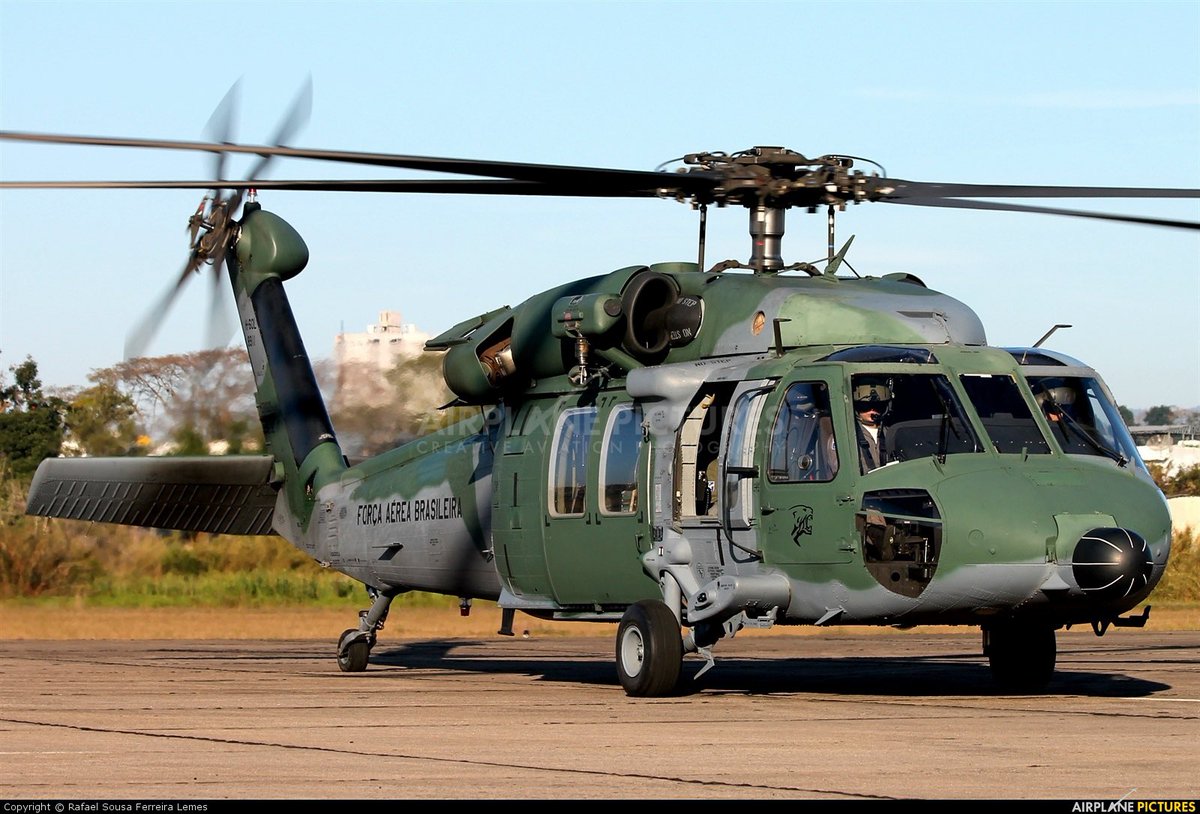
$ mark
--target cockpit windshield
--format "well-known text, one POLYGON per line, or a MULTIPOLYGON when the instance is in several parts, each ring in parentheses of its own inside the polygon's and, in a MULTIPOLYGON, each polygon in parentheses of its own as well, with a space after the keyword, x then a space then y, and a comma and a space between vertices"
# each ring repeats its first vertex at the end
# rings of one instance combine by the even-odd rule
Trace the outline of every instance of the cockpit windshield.
POLYGON ((977 412, 996 451, 1002 454, 1049 454, 1050 447, 1037 424, 1013 377, 1007 375, 965 374, 959 377, 963 387, 977 412))
POLYGON ((983 447, 966 418, 964 410, 946 376, 937 374, 861 373, 850 377, 861 469, 864 473, 889 463, 933 456, 943 459, 948 455, 983 451, 983 447))
POLYGON ((1135 445, 1117 409, 1112 403, 1096 379, 1083 376, 1046 376, 1032 375, 1027 377, 1036 399, 1050 425, 1055 440, 1065 453, 1106 456, 1123 466, 1130 461, 1141 464, 1135 445))

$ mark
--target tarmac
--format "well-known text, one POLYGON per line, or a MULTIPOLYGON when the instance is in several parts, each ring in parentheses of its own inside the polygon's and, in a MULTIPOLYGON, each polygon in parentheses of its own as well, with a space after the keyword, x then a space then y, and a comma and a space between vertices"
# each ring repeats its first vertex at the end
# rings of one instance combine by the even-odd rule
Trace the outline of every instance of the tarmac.
POLYGON ((0 800, 169 801, 291 799, 561 799, 1066 800, 1195 800, 1200 794, 1200 632, 1111 631, 1103 639, 1078 628, 1059 635, 1058 673, 1044 695, 1004 695, 995 690, 976 633, 803 636, 740 635, 715 647, 716 667, 696 681, 700 659, 687 659, 688 688, 675 698, 629 699, 616 681, 611 639, 555 637, 380 641, 365 673, 341 674, 330 641, 0 641, 0 800))

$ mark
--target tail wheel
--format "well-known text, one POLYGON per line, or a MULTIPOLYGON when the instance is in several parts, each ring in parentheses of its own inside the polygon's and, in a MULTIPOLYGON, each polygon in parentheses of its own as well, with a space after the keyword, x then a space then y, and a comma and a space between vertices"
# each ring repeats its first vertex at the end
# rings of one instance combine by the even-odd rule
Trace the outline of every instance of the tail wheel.
POLYGON ((342 634, 339 644, 337 660, 340 670, 344 672, 361 672, 365 670, 369 661, 370 644, 365 637, 359 638, 346 644, 345 642, 347 638, 360 632, 356 629, 348 629, 342 634))
POLYGON ((984 653, 988 656, 994 680, 1003 690, 1019 693, 1035 693, 1043 691, 1053 676, 1056 659, 1056 641, 1054 629, 1049 626, 1031 623, 1025 624, 1006 622, 984 628, 984 653))
POLYGON ((668 695, 674 691, 680 676, 683 651, 679 623, 674 614, 666 604, 658 600, 642 600, 627 608, 618 629, 616 643, 616 661, 619 680, 628 695, 638 697, 654 697, 668 695))

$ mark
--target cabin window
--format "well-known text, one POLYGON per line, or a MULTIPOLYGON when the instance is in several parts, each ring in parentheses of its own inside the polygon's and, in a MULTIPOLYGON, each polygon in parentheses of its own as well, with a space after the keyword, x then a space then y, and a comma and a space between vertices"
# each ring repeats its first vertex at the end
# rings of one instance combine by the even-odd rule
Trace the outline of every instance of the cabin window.
POLYGON ((851 391, 855 415, 856 437, 861 470, 865 473, 889 464, 929 457, 944 459, 947 455, 982 452, 984 448, 967 420, 965 411, 946 376, 928 374, 872 373, 863 372, 851 376, 851 391))
POLYGON ((1085 377, 1063 376, 1029 376, 1028 380, 1038 404, 1046 418, 1056 441, 1065 453, 1105 456, 1121 462, 1132 461, 1140 465, 1141 461, 1133 441, 1119 413, 1096 379, 1085 377))
POLYGON ((604 440, 600 479, 603 491, 602 512, 606 514, 634 514, 638 509, 637 463, 643 438, 642 409, 640 405, 623 404, 614 408, 610 414, 604 440))
POLYGON ((827 482, 834 478, 838 470, 837 454, 830 408, 828 388, 824 382, 797 382, 789 386, 780 405, 772 430, 767 475, 772 482, 827 482))
POLYGON ((970 374, 959 377, 962 385, 981 420, 996 451, 1002 454, 1048 454, 1050 449, 1014 379, 1007 375, 970 374))
POLYGON ((556 516, 582 516, 585 510, 588 459, 591 443, 591 435, 597 412, 595 407, 568 409, 560 417, 555 431, 549 476, 551 513, 556 516))

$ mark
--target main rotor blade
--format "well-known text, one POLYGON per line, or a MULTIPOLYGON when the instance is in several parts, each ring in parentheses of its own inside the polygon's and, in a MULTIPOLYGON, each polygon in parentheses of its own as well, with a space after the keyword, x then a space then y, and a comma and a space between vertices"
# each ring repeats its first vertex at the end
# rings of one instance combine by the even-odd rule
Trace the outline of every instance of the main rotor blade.
POLYGON ((0 182, 0 189, 229 189, 373 192, 514 195, 580 197, 657 197, 656 191, 651 189, 631 189, 618 185, 612 188, 596 185, 585 191, 575 185, 549 184, 523 181, 455 179, 400 179, 394 180, 352 179, 334 180, 116 181, 18 181, 0 182))
POLYGON ((1200 222, 1183 221, 1150 217, 1120 215, 1085 211, 1001 203, 1000 202, 930 198, 918 199, 883 199, 884 203, 920 206, 1019 212, 1058 215, 1130 223, 1194 230, 1200 230, 1200 222))
MULTIPOLYGON (((547 183, 606 184, 613 185, 620 183, 629 189, 640 190, 666 188, 690 192, 709 191, 720 183, 722 176, 715 172, 695 171, 687 173, 673 173, 542 164, 308 149, 278 146, 225 144, 205 142, 99 137, 0 131, 0 140, 99 146, 131 147, 210 152, 226 152, 378 166, 547 183)), ((589 194, 585 188, 576 194, 589 194)))
POLYGON ((999 198, 1200 198, 1200 189, 1046 186, 959 184, 917 182, 894 179, 882 179, 876 183, 892 189, 881 197, 886 200, 921 198, 972 198, 976 197, 999 198))

